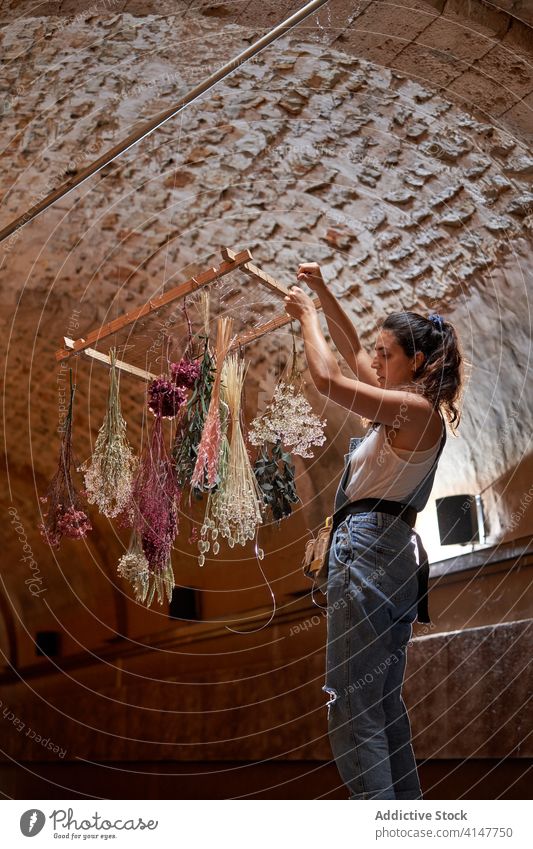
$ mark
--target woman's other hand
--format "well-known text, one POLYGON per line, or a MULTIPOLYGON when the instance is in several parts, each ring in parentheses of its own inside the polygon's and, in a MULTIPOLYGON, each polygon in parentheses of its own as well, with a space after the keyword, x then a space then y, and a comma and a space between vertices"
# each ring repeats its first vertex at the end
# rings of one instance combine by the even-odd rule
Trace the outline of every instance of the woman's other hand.
POLYGON ((285 309, 289 316, 302 322, 309 318, 316 318, 316 309, 312 298, 297 286, 292 286, 289 291, 291 295, 284 297, 285 305, 285 309))
POLYGON ((311 263, 303 263, 299 265, 297 273, 297 280, 305 282, 312 290, 318 292, 326 285, 322 275, 319 264, 315 262, 311 263))

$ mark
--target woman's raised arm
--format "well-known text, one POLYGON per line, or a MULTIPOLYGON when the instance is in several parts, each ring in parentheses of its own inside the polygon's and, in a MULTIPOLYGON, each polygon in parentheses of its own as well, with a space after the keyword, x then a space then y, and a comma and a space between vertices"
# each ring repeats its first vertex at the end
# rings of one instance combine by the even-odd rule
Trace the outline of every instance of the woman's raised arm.
POLYGON ((298 269, 297 279, 305 282, 319 297, 332 339, 339 352, 349 367, 359 380, 374 386, 379 386, 376 374, 371 365, 372 359, 362 346, 355 327, 333 293, 327 286, 322 276, 318 263, 302 263, 298 269))
POLYGON ((431 406, 423 396, 404 390, 382 389, 378 386, 371 386, 360 380, 354 380, 344 376, 321 330, 317 312, 311 298, 298 287, 292 286, 290 292, 290 296, 285 298, 285 307, 288 314, 300 321, 301 325, 306 357, 310 373, 314 383, 319 392, 341 406, 371 421, 378 421, 391 426, 398 416, 402 414, 407 423, 407 429, 417 433, 423 431, 431 414, 431 406))

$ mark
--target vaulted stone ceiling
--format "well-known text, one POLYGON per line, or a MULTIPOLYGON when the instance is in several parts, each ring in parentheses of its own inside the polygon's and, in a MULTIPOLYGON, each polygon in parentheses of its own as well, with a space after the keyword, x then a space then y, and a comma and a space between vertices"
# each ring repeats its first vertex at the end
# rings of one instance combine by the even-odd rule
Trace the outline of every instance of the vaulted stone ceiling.
MULTIPOLYGON (((267 50, 2 245, 2 320, 7 359, 5 421, 9 490, 40 561, 61 594, 61 570, 33 533, 39 510, 38 500, 57 458, 58 388, 54 354, 64 335, 77 336, 149 298, 220 258, 220 246, 251 249, 257 263, 289 286, 300 261, 317 260, 370 348, 377 319, 396 309, 437 310, 457 322, 469 364, 461 439, 449 439, 434 495, 486 490, 493 539, 528 533, 526 521, 513 534, 504 523, 527 490, 532 392, 527 382, 531 331, 528 301, 533 206, 531 136, 531 10, 519 2, 334 2, 267 50)), ((6 223, 144 121, 163 109, 301 3, 94 3, 3 4, 2 53, 7 60, 3 96, 2 224, 6 223)), ((309 400, 328 418, 328 442, 312 461, 299 462, 299 490, 311 525, 330 508, 333 484, 350 434, 359 431, 358 418, 322 400, 309 384, 309 400)), ((75 447, 80 459, 87 456, 103 415, 107 386, 107 371, 79 359, 75 447)), ((75 576, 68 576, 80 598, 111 589, 119 540, 99 547, 96 533, 75 576)), ((271 387, 280 340, 268 336, 255 350, 250 376, 252 409, 259 391, 271 387)), ((123 405, 133 444, 139 441, 143 384, 128 377, 123 382, 123 405)), ((8 530, 4 581, 11 597, 26 605, 15 579, 20 566, 19 541, 8 530)), ((109 600, 117 623, 122 619, 121 601, 109 600)))

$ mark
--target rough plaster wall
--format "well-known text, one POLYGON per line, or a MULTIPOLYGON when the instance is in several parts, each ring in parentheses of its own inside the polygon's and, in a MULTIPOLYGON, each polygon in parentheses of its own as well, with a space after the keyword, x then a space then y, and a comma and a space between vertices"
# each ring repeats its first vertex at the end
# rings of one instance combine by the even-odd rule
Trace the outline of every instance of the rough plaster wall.
MULTIPOLYGON (((471 364, 460 440, 449 440, 434 494, 478 490, 528 457, 531 392, 526 387, 530 330, 526 288, 529 270, 533 159, 527 146, 493 123, 508 112, 499 101, 493 122, 466 103, 464 110, 426 82, 413 81, 415 61, 405 49, 410 36, 406 29, 398 54, 386 38, 367 46, 377 24, 386 34, 386 19, 371 19, 385 4, 361 3, 353 26, 335 35, 340 50, 326 48, 328 30, 291 34, 228 80, 3 245, 1 273, 4 340, 9 341, 6 414, 7 450, 15 501, 22 507, 26 527, 34 526, 37 498, 56 461, 58 398, 53 354, 64 334, 79 335, 122 310, 130 308, 161 291, 171 272, 181 278, 211 262, 222 245, 251 248, 258 263, 289 284, 300 260, 317 259, 370 347, 377 318, 397 308, 435 309, 455 319, 471 364), (348 54, 356 49, 402 71, 386 69, 348 54), (165 250, 167 235, 178 232, 182 235, 165 250)), ((243 7, 243 26, 224 22, 224 39, 220 39, 221 15, 176 17, 77 11, 73 18, 25 17, 4 28, 2 47, 9 61, 7 85, 20 87, 4 101, 4 123, 9 144, 4 154, 2 218, 3 224, 148 117, 165 108, 207 72, 234 56, 273 8, 243 7)), ((301 463, 300 492, 313 526, 330 506, 330 489, 350 434, 360 430, 357 418, 328 405, 328 463, 313 463, 310 476, 301 463)), ((79 456, 85 457, 102 417, 107 376, 96 367, 91 375, 81 365, 76 432, 79 456)), ((513 34, 513 21, 486 18, 477 63, 513 34)), ((505 86, 512 106, 529 92, 520 53, 516 52, 505 86)), ((510 482, 493 522, 497 536, 526 490, 510 482)), ((134 443, 138 437, 139 385, 133 381, 124 385, 124 407, 134 443)), ((412 3, 419 15, 405 16, 405 27, 426 15, 425 37, 442 24, 442 8, 412 3)), ((448 81, 433 68, 430 77, 437 87, 465 77, 464 67, 457 72, 458 47, 446 64, 456 69, 448 81)), ((260 385, 271 380, 271 367, 266 359, 251 376, 260 385)), ((530 528, 524 518, 508 535, 523 536, 530 528)), ((18 542, 10 538, 10 560, 18 568, 18 542)), ((278 346, 266 338, 263 352, 272 354, 278 346)), ((310 386, 309 396, 317 406, 321 401, 310 386)))

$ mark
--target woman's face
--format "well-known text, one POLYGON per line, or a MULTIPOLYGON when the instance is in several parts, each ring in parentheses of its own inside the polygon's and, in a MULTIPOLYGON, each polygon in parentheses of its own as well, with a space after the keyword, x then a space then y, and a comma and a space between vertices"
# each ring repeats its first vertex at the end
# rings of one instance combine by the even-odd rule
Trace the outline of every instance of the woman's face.
POLYGON ((379 332, 376 340, 374 356, 372 362, 372 367, 376 372, 380 387, 390 389, 403 384, 412 382, 415 365, 415 357, 409 358, 401 347, 392 331, 384 329, 379 332))

